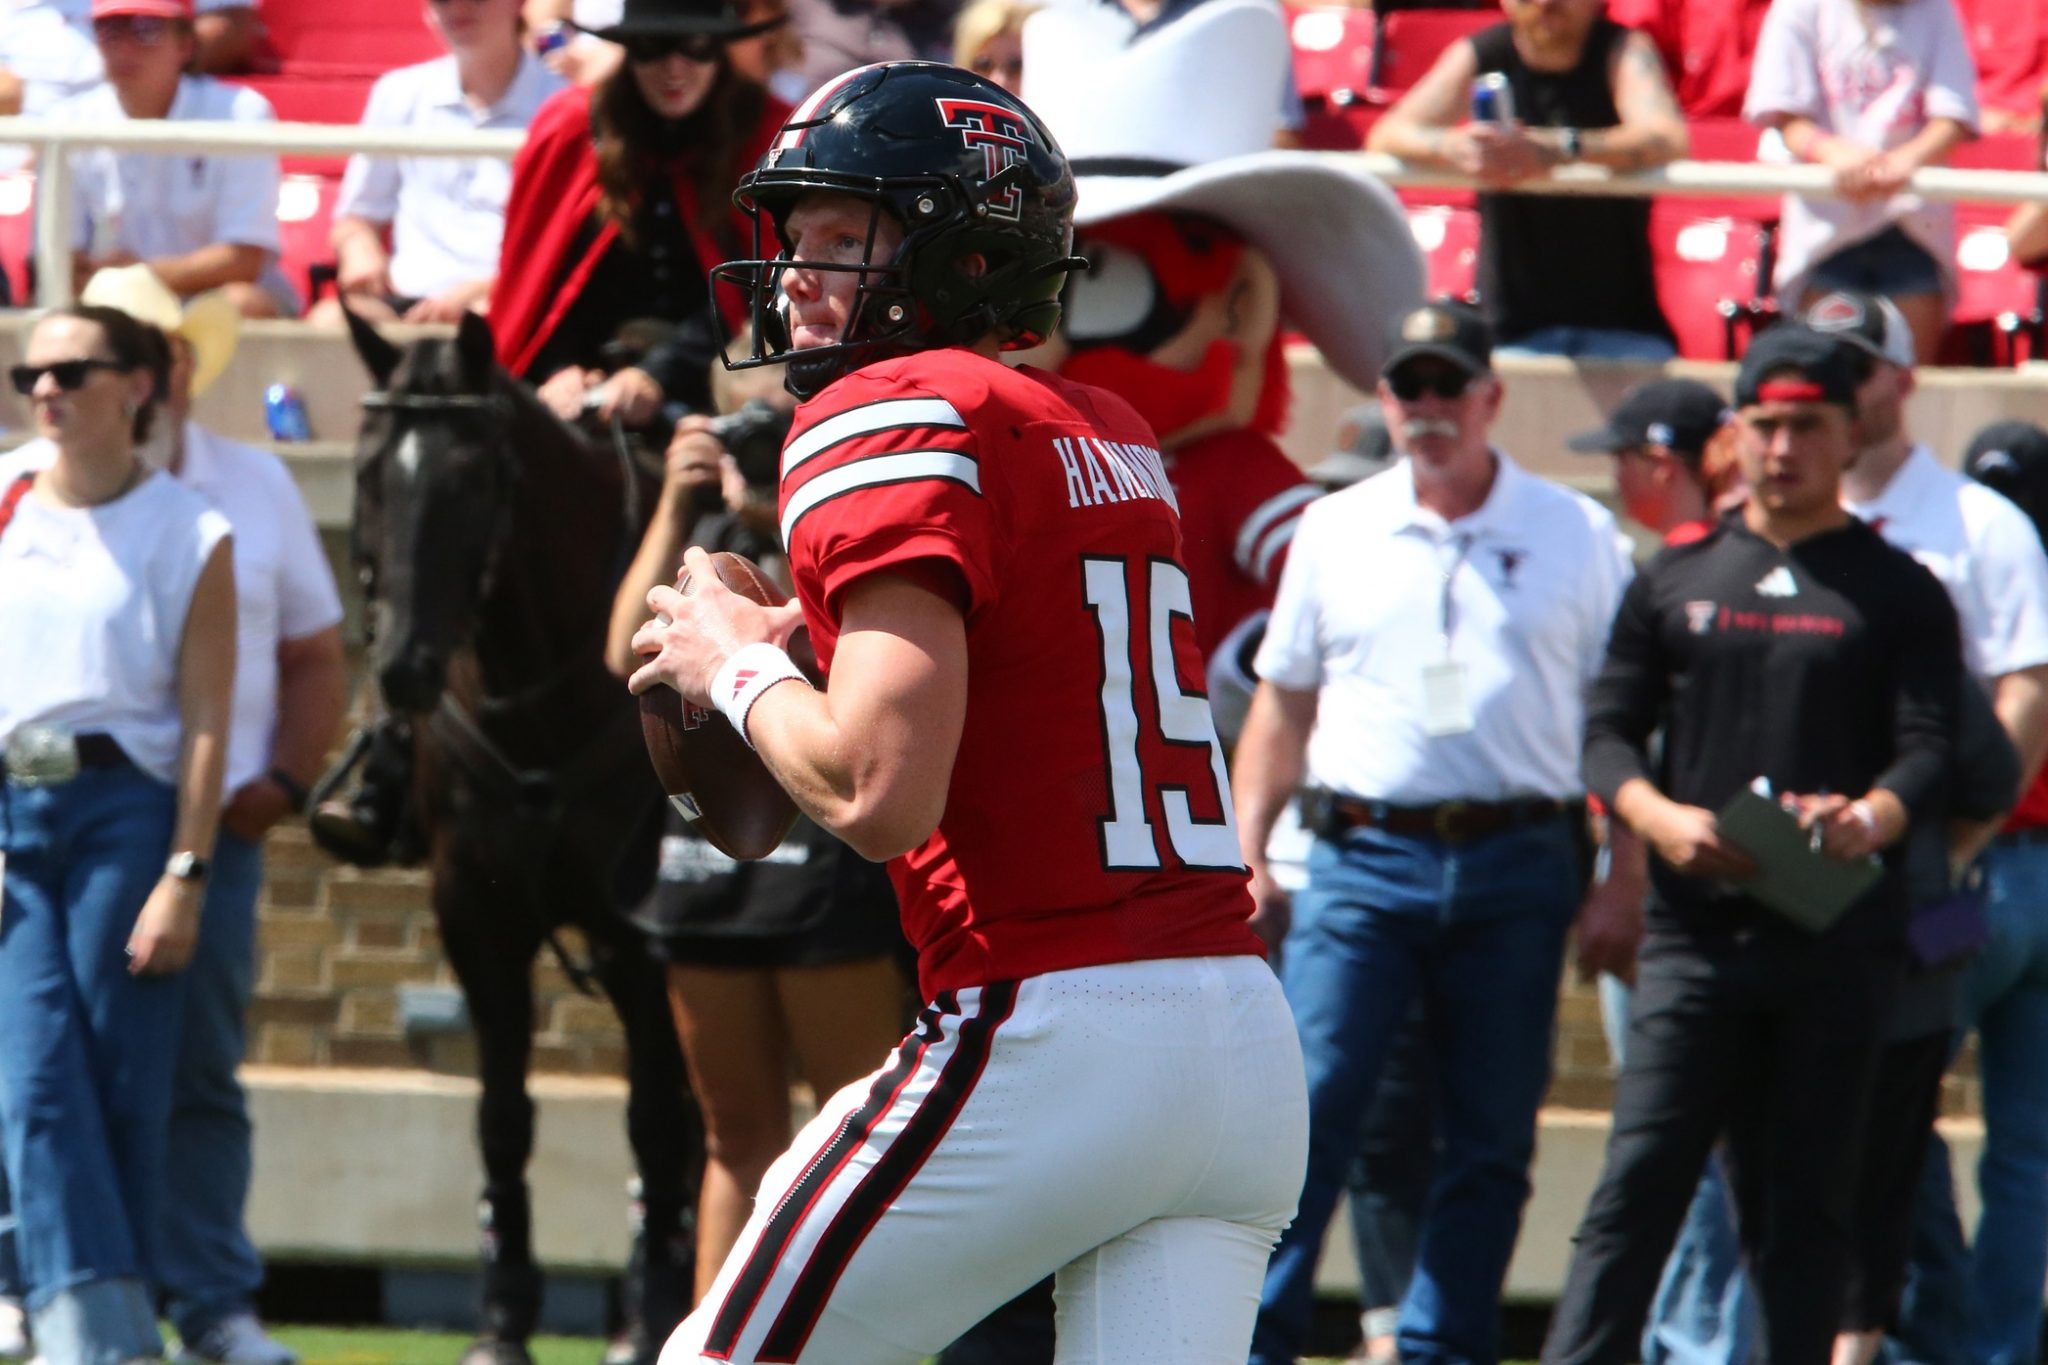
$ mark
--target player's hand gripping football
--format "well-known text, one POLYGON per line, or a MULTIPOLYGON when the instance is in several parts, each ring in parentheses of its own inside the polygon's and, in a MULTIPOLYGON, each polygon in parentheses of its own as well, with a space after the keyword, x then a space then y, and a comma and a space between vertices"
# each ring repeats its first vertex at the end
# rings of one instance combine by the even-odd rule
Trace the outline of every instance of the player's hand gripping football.
POLYGON ((743 646, 764 641, 785 649, 803 617, 796 599, 776 608, 764 607, 727 588, 720 580, 705 549, 693 546, 684 552, 685 591, 661 585, 649 591, 646 601, 655 616, 637 631, 631 643, 636 654, 646 661, 629 679, 629 688, 636 696, 658 685, 669 685, 694 704, 708 705, 712 681, 726 659, 743 646))

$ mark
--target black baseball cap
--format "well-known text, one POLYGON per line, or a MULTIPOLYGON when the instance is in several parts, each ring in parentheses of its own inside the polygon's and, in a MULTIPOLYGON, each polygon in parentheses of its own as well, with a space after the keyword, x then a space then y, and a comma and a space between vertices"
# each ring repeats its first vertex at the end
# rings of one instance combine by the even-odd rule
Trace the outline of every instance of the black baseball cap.
POLYGON ((1490 329, 1476 309, 1447 299, 1431 301, 1405 314, 1395 328, 1389 356, 1380 370, 1384 378, 1411 360, 1426 357, 1439 358, 1474 376, 1489 372, 1493 340, 1490 329))
POLYGON ((1691 462, 1699 460, 1707 442, 1729 417, 1727 403, 1712 389, 1697 381, 1679 378, 1662 378, 1641 383, 1628 391, 1601 428, 1570 437, 1568 448, 1581 453, 1611 454, 1652 445, 1664 446, 1691 462))
POLYGON ((1813 401, 1839 404, 1854 409, 1859 382, 1857 366, 1847 343, 1837 335, 1821 333, 1803 325, 1781 324, 1766 331, 1754 340, 1742 358, 1735 383, 1736 405, 1745 407, 1766 401, 1813 401))
POLYGON ((2035 523, 2037 530, 2048 540, 2048 432, 2035 424, 2022 421, 2000 421, 1981 429, 1971 441, 1961 462, 1964 474, 2000 493, 2018 505, 2035 523))

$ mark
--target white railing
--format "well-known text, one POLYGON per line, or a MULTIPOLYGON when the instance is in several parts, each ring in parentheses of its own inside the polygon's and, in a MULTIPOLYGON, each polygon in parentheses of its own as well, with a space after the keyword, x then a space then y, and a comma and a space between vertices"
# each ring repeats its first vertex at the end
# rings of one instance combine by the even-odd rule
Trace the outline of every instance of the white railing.
MULTIPOLYGON (((38 151, 37 246, 38 302, 48 307, 68 302, 71 294, 71 202, 69 170, 62 153, 71 148, 105 146, 164 153, 245 151, 255 153, 341 156, 356 152, 428 156, 513 157, 524 138, 519 131, 435 133, 345 125, 142 120, 97 125, 0 116, 0 144, 26 144, 38 151)), ((1586 165, 1564 167, 1549 177, 1516 185, 1517 192, 1572 195, 1771 197, 1790 192, 1821 196, 1832 194, 1833 172, 1821 166, 1682 161, 1653 171, 1622 174, 1586 165)), ((2048 202, 2048 173, 1932 168, 1915 173, 1910 188, 1930 199, 1995 203, 2048 202)), ((1459 174, 1411 167, 1383 153, 1324 153, 1351 161, 1399 188, 1478 188, 1477 182, 1459 174)))

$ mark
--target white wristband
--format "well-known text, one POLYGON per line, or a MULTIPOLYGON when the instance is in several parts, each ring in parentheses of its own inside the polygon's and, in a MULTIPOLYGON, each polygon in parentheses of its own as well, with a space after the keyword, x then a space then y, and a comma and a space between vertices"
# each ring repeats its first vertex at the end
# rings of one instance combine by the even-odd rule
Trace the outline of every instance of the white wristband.
POLYGON ((787 653, 774 645, 763 642, 746 645, 729 656, 714 676, 711 691, 712 701, 748 745, 754 747, 747 726, 748 713, 761 695, 774 685, 787 680, 804 680, 804 676, 787 653))

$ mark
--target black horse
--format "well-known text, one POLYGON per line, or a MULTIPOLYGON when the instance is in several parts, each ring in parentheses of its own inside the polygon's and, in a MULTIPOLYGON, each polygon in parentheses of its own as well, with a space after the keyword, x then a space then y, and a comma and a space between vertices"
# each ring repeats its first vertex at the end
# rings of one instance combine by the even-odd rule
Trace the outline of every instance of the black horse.
POLYGON ((351 314, 351 338, 379 387, 367 396, 355 467, 354 550, 373 606, 372 665, 387 710, 412 719, 415 752, 411 813, 432 872, 433 904, 444 948, 465 994, 478 1042, 482 1089, 478 1127, 484 1168, 482 1328, 463 1365, 525 1365, 542 1295, 524 1173, 533 1145, 533 1107, 525 1088, 531 1048, 534 958, 565 923, 577 926, 588 946, 589 968, 623 1021, 629 1072, 628 1134, 639 1171, 642 1209, 624 1294, 633 1360, 650 1365, 688 1304, 693 1274, 693 1214, 703 1135, 666 1003, 664 973, 614 906, 635 876, 651 880, 653 851, 637 838, 662 800, 639 735, 636 703, 601 661, 614 586, 639 538, 652 484, 626 451, 584 438, 496 366, 488 325, 467 314, 454 337, 422 339, 401 350, 351 314))

